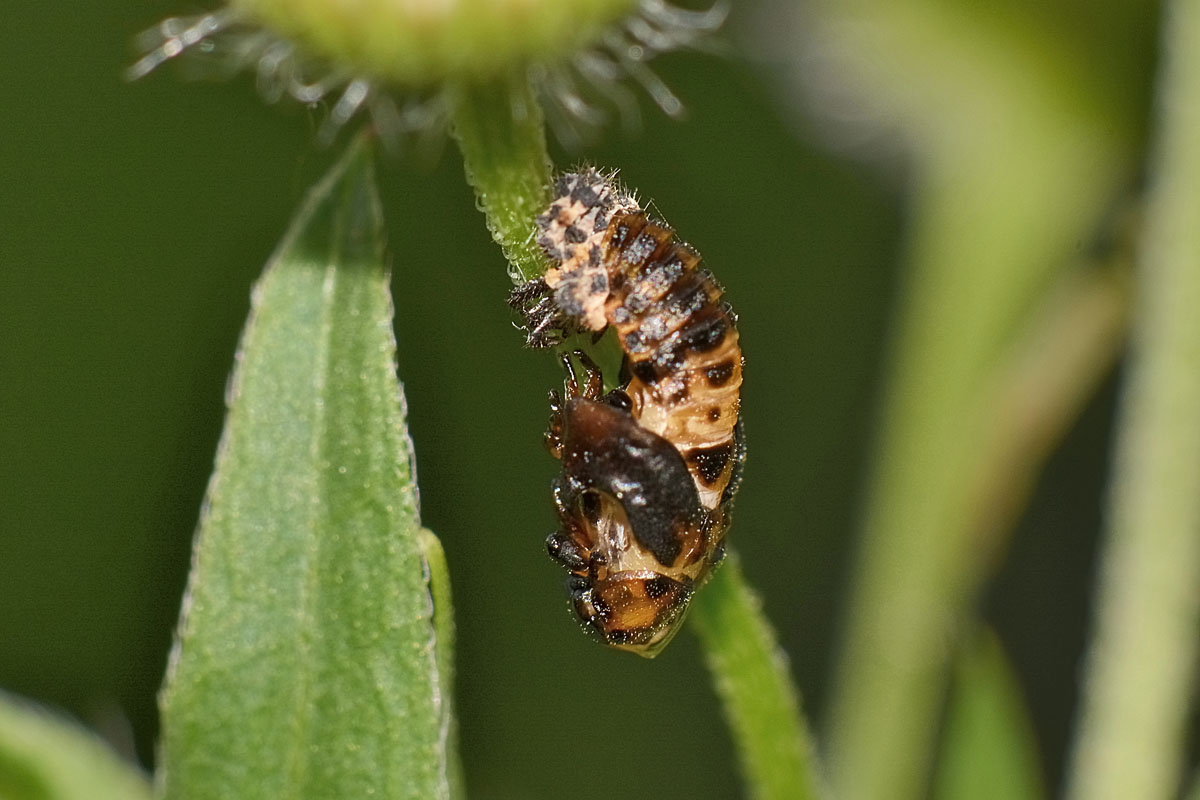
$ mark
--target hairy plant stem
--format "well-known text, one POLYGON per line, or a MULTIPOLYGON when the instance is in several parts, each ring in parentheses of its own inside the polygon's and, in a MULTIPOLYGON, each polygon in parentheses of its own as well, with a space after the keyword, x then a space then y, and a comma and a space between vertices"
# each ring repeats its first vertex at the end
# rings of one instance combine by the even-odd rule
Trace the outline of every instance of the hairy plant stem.
POLYGON ((1159 90, 1160 126, 1140 258, 1139 300, 1135 315, 1129 377, 1120 414, 1115 473, 1110 490, 1110 525, 1100 567, 1094 642, 1088 660, 1081 721, 1067 796, 1076 800, 1135 797, 1151 800, 1176 796, 1182 778, 1187 720, 1195 684, 1200 634, 1200 313, 1200 106, 1200 0, 1176 0, 1165 7, 1164 62, 1159 90))
POLYGON ((736 555, 731 552, 725 563, 693 601, 692 624, 700 638, 715 688, 736 741, 749 796, 761 800, 805 800, 822 796, 811 740, 800 713, 800 701, 790 676, 786 654, 780 649, 773 630, 762 611, 760 598, 747 583, 736 555))
POLYGON ((498 81, 481 85, 461 85, 451 91, 453 133, 460 146, 468 182, 475 190, 478 206, 485 215, 487 225, 510 265, 510 276, 516 284, 541 276, 545 258, 534 240, 535 218, 549 203, 551 162, 547 151, 543 115, 527 79, 517 71, 498 81))

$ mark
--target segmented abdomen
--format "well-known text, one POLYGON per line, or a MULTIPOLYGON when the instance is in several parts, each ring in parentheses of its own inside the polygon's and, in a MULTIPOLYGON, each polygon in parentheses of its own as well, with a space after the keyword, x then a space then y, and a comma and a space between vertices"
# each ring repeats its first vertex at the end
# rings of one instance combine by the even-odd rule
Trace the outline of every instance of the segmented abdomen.
POLYGON ((700 267, 700 255, 678 239, 673 230, 638 211, 616 214, 608 224, 601 246, 608 273, 608 296, 604 306, 607 322, 615 328, 625 353, 630 380, 626 390, 633 402, 632 414, 640 425, 670 441, 682 455, 699 491, 702 506, 715 510, 724 500, 737 466, 742 362, 735 316, 721 299, 722 289, 708 272, 700 267))

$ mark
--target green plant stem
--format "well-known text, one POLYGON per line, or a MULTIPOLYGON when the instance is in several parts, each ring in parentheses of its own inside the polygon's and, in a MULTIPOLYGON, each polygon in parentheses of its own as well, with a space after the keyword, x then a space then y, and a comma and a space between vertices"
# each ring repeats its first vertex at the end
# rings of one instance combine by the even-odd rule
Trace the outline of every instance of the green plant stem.
POLYGON ((736 556, 731 552, 723 565, 694 599, 691 623, 699 635, 715 687, 736 740, 749 795, 760 800, 804 800, 821 796, 811 740, 802 720, 798 695, 791 680, 787 657, 779 647, 773 630, 764 616, 758 596, 747 583, 736 556))
POLYGON ((468 182, 474 188, 479 208, 484 212, 488 228, 510 264, 510 278, 518 284, 541 276, 546 259, 534 241, 535 217, 549 204, 551 162, 547 151, 543 115, 524 73, 515 73, 490 84, 459 86, 451 92, 453 109, 452 128, 461 150, 468 182))
POLYGON ((1078 800, 1113 798, 1151 800, 1176 796, 1182 775, 1186 723, 1193 693, 1200 635, 1200 312, 1200 109, 1200 0, 1177 0, 1166 5, 1163 68, 1160 87, 1161 122, 1140 261, 1140 294, 1134 322, 1130 373, 1120 414, 1115 473, 1110 491, 1111 520, 1099 574, 1097 619, 1084 690, 1082 719, 1073 759, 1069 797, 1078 800))

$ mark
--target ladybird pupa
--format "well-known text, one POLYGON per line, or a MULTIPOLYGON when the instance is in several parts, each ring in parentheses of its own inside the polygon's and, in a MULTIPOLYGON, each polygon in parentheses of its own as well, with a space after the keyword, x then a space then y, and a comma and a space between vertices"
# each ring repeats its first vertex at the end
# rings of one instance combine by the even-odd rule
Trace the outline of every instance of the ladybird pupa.
POLYGON ((569 571, 568 587, 575 613, 608 644, 647 656, 656 655, 678 629, 692 595, 720 559, 744 456, 740 403, 743 361, 734 313, 722 299, 723 290, 701 265, 701 258, 665 224, 652 218, 607 173, 585 169, 558 177, 554 200, 538 220, 538 242, 552 262, 544 277, 515 290, 511 301, 526 313, 529 345, 550 347, 572 332, 614 329, 623 352, 621 387, 603 395, 600 369, 579 350, 574 353, 586 376, 582 383, 570 357, 562 357, 567 371, 565 395, 554 394, 548 444, 563 466, 553 488, 560 528, 546 542, 551 555, 569 571))

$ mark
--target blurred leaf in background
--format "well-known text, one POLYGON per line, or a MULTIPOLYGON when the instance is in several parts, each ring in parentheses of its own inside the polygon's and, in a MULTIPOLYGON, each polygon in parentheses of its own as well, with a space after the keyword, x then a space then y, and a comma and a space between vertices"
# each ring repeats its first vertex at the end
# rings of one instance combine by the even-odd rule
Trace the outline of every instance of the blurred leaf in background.
POLYGON ((0 693, 0 796, 8 800, 69 800, 89 798, 96 800, 149 800, 151 791, 149 779, 134 767, 125 762, 92 732, 65 718, 6 693, 0 693))
POLYGON ((953 684, 947 706, 947 717, 943 726, 942 750, 936 770, 933 796, 939 800, 970 798, 977 800, 1036 800, 1045 796, 1032 728, 1019 687, 997 639, 989 632, 982 632, 968 640, 954 667, 953 684))

